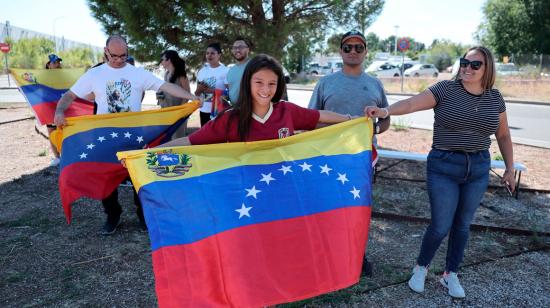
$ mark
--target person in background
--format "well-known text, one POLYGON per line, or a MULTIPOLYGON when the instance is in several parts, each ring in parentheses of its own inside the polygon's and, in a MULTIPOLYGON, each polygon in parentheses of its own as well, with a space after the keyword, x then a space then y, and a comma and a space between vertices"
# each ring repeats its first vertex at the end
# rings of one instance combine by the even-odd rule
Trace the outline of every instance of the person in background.
POLYGON ((135 66, 135 60, 132 56, 128 56, 127 61, 126 59, 126 63, 131 64, 129 65, 135 66))
MULTIPOLYGON (((382 83, 374 77, 367 74, 363 71, 363 63, 368 51, 366 44, 366 40, 362 33, 356 30, 352 30, 344 34, 341 38, 341 44, 339 52, 342 58, 343 64, 342 70, 323 77, 319 81, 315 87, 309 102, 309 108, 320 110, 328 110, 344 114, 349 114, 353 116, 363 116, 365 107, 370 106, 387 107, 388 104, 382 83)), ((375 134, 380 134, 387 130, 390 126, 390 117, 383 119, 378 119, 373 130, 375 134)), ((365 254, 362 273, 367 276, 372 276, 373 266, 368 260, 365 254)), ((376 135, 373 139, 373 145, 377 145, 376 135)))
POLYGON ((452 80, 440 81, 425 91, 415 96, 398 102, 386 108, 366 107, 365 114, 372 118, 385 118, 391 115, 402 115, 422 110, 433 109, 434 115, 433 144, 427 160, 427 186, 431 210, 431 221, 424 234, 418 258, 408 285, 415 292, 423 292, 429 266, 443 239, 449 234, 445 271, 439 282, 448 289, 448 295, 457 298, 465 298, 465 292, 458 279, 457 271, 462 260, 469 235, 469 229, 475 213, 487 188, 491 161, 489 150, 491 142, 490 136, 494 133, 506 167, 502 181, 512 192, 515 188, 513 148, 507 120, 505 103, 500 92, 493 88, 495 80, 495 65, 493 55, 487 48, 479 46, 470 48, 460 60, 459 74, 452 80))
POLYGON ((223 91, 225 87, 225 80, 228 69, 224 64, 220 63, 220 58, 222 54, 220 43, 212 43, 207 46, 205 57, 207 62, 207 64, 200 69, 197 76, 198 81, 195 95, 204 97, 203 105, 200 109, 200 119, 201 127, 205 125, 211 118, 212 102, 215 89, 219 89, 223 91))
MULTIPOLYGON (((50 54, 49 56, 48 54, 48 61, 45 66, 45 69, 61 69, 61 63, 62 59, 58 57, 58 56, 54 54, 50 54)), ((54 156, 54 157, 50 162, 50 166, 54 167, 59 165, 60 161, 60 156, 58 151, 51 141, 50 142, 50 147, 51 151, 54 156)), ((46 127, 48 132, 48 136, 56 129, 55 125, 49 124, 47 124, 46 127)))
MULTIPOLYGON (((188 78, 187 79, 186 65, 185 61, 180 57, 176 51, 172 50, 166 50, 161 55, 160 63, 165 70, 164 81, 177 85, 190 93, 190 84, 188 78)), ((163 92, 161 91, 156 93, 159 105, 163 108, 181 105, 188 101, 163 92)), ((186 135, 187 122, 184 122, 173 135, 172 140, 186 135)))
POLYGON ((225 85, 229 92, 229 100, 233 103, 237 101, 239 94, 240 85, 244 70, 250 59, 249 57, 250 49, 252 46, 250 41, 246 39, 241 37, 237 37, 234 41, 231 49, 231 53, 236 62, 234 66, 230 67, 227 73, 225 81, 225 85))
MULTIPOLYGON (((136 111, 141 111, 143 93, 147 90, 162 91, 183 99, 193 100, 198 98, 182 88, 178 86, 159 79, 151 73, 140 68, 127 64, 128 48, 125 38, 114 34, 107 39, 104 51, 107 60, 104 65, 100 65, 87 71, 62 97, 57 104, 54 121, 56 126, 62 127, 66 124, 64 112, 77 97, 84 98, 93 92, 97 106, 96 113, 101 114, 136 111)), ((109 235, 114 233, 121 221, 120 217, 122 209, 118 201, 118 190, 116 189, 102 201, 107 218, 100 234, 109 235)), ((143 229, 146 229, 143 214, 143 210, 134 190, 134 201, 136 205, 136 213, 143 229)))
POLYGON ((251 59, 244 72, 238 99, 233 107, 222 112, 214 119, 210 121, 199 130, 187 137, 176 139, 160 146, 164 147, 184 145, 213 144, 217 143, 279 139, 291 136, 298 130, 312 130, 316 128, 318 123, 333 124, 350 120, 351 116, 324 110, 314 110, 301 107, 289 102, 280 101, 285 87, 284 77, 281 65, 269 55, 260 54, 251 59))
POLYGON ((54 54, 50 54, 49 56, 48 54, 48 61, 45 66, 46 69, 58 69, 62 68, 61 65, 62 59, 58 57, 58 56, 54 54))

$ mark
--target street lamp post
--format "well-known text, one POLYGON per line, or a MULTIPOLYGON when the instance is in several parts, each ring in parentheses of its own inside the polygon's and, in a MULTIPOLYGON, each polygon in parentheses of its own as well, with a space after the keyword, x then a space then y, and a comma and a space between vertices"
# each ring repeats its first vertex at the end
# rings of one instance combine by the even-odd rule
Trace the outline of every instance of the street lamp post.
POLYGON ((57 45, 56 29, 55 25, 56 25, 57 20, 64 18, 66 17, 64 16, 57 16, 59 17, 55 17, 53 21, 53 34, 55 47, 55 51, 57 54, 58 50, 57 45))
POLYGON ((397 55, 397 36, 399 25, 395 25, 394 28, 395 26, 395 31, 394 46, 394 54, 397 55))

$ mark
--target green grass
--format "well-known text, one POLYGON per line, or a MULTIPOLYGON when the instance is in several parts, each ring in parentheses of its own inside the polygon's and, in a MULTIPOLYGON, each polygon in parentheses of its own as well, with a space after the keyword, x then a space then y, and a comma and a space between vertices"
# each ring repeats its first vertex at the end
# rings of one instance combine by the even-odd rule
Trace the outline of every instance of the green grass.
POLYGON ((399 131, 408 130, 410 127, 410 123, 408 120, 401 118, 393 118, 391 122, 391 126, 394 130, 399 131))

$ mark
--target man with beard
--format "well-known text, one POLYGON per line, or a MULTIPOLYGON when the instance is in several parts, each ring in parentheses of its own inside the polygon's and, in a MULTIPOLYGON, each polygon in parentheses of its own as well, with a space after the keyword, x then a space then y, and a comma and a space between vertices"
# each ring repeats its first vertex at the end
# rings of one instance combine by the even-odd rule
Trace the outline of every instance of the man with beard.
POLYGON ((232 104, 236 104, 239 94, 240 84, 243 74, 244 70, 250 59, 249 56, 251 44, 249 40, 241 37, 237 37, 234 41, 231 49, 231 53, 234 58, 237 62, 235 65, 230 68, 226 76, 225 84, 229 91, 229 99, 232 104))
MULTIPOLYGON (((320 110, 327 110, 351 116, 364 116, 364 110, 366 106, 376 106, 382 108, 388 107, 387 99, 381 82, 377 79, 367 74, 363 70, 363 63, 367 53, 366 39, 362 33, 356 30, 352 30, 344 34, 341 39, 341 46, 339 52, 343 61, 343 66, 342 70, 324 77, 320 79, 315 88, 311 97, 308 108, 320 110)), ((390 117, 381 118, 374 124, 374 133, 378 134, 387 130, 390 125, 390 117)), ((372 265, 365 256, 362 273, 368 276, 372 275, 372 265)), ((373 144, 376 145, 376 137, 373 137, 373 144)))

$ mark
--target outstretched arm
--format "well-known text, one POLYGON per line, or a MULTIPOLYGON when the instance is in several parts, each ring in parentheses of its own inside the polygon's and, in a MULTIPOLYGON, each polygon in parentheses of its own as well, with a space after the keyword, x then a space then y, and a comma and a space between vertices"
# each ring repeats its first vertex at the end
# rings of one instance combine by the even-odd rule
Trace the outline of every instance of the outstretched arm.
POLYGON ((353 117, 349 115, 344 115, 330 111, 326 110, 319 110, 320 117, 319 118, 318 123, 327 124, 332 124, 344 122, 344 121, 351 120, 353 117))
POLYGON ((69 106, 77 97, 73 92, 69 90, 64 94, 58 102, 57 105, 54 117, 54 123, 57 127, 61 127, 65 125, 66 125, 65 117, 64 113, 65 111, 69 106))
POLYGON ((418 111, 430 109, 434 108, 437 104, 435 98, 429 89, 419 94, 393 104, 386 108, 382 108, 374 107, 370 106, 365 108, 365 115, 372 118, 386 118, 391 115, 402 115, 412 113, 418 111))
POLYGON ((177 85, 167 82, 165 82, 159 89, 173 96, 178 97, 183 99, 194 100, 199 100, 199 98, 188 91, 177 85))

